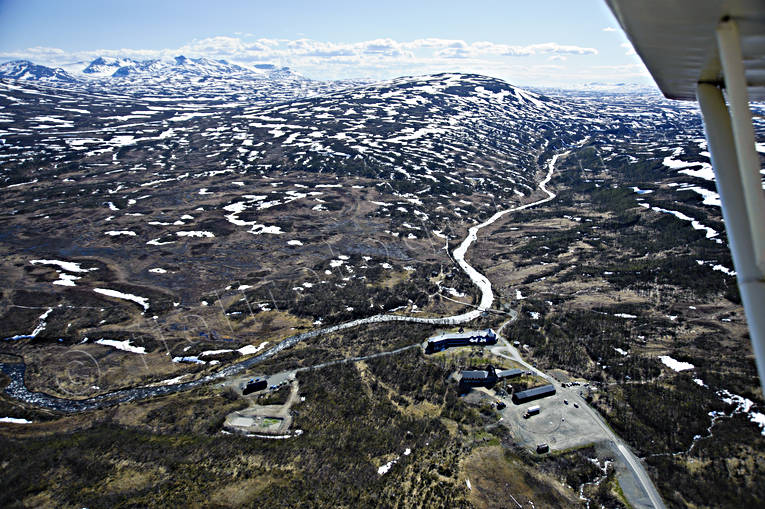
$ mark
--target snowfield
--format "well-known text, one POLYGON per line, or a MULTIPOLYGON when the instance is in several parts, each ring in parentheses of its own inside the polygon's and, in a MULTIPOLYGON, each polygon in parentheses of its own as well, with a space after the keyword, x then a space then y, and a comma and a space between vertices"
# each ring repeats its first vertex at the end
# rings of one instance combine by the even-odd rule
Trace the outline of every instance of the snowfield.
POLYGON ((94 288, 93 291, 100 294, 111 297, 119 299, 131 301, 136 303, 143 307, 144 311, 147 311, 149 308, 149 300, 146 298, 109 289, 98 288, 94 288))
POLYGON ((676 360, 669 356, 660 356, 658 357, 664 365, 675 371, 682 371, 694 369, 695 366, 693 364, 676 360))
POLYGON ((102 339, 98 339, 95 343, 132 353, 141 354, 145 354, 146 352, 144 347, 132 346, 129 340, 117 341, 119 340, 102 339))

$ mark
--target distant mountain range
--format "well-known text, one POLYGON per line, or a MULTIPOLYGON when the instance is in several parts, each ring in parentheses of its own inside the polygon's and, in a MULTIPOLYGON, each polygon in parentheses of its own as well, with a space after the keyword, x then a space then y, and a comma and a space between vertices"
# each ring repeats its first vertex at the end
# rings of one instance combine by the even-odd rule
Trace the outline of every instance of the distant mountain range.
POLYGON ((98 57, 91 62, 79 73, 73 74, 61 68, 53 68, 39 65, 27 60, 18 60, 0 64, 0 78, 35 80, 58 80, 70 82, 86 79, 101 78, 116 78, 137 77, 146 78, 171 77, 175 75, 190 77, 200 77, 260 79, 271 77, 275 74, 302 78, 295 74, 285 67, 280 68, 272 64, 261 64, 248 68, 221 60, 214 60, 206 58, 191 58, 181 55, 170 61, 156 60, 136 60, 128 58, 98 57))
POLYGON ((565 88, 555 87, 533 87, 532 89, 544 94, 565 95, 572 93, 579 95, 590 93, 595 95, 604 93, 639 94, 654 94, 661 95, 659 89, 653 84, 649 84, 629 82, 610 83, 604 82, 589 82, 578 84, 573 83, 565 88))
MULTIPOLYGON (((197 98, 259 102, 275 102, 323 93, 367 82, 359 80, 346 80, 331 82, 314 81, 295 73, 288 68, 269 64, 262 64, 246 67, 224 61, 205 58, 190 58, 182 55, 170 60, 136 60, 128 58, 99 57, 87 64, 79 63, 82 67, 79 71, 69 72, 62 68, 53 68, 39 65, 27 60, 18 60, 0 64, 0 79, 40 82, 52 86, 62 85, 71 88, 98 93, 116 93, 137 96, 149 95, 182 98, 197 98)), ((72 64, 69 68, 76 68, 78 64, 72 64)))
MULTIPOLYGON (((153 59, 139 60, 123 57, 98 57, 89 63, 79 62, 67 65, 67 69, 47 67, 27 60, 16 60, 0 64, 0 79, 30 80, 53 84, 79 84, 90 89, 93 85, 108 86, 115 85, 119 87, 137 89, 141 92, 147 92, 159 85, 175 85, 194 84, 197 90, 215 88, 213 84, 228 81, 235 88, 243 82, 287 82, 310 89, 318 87, 322 92, 337 88, 336 83, 341 85, 368 84, 369 80, 339 80, 335 82, 315 82, 292 71, 287 67, 282 67, 271 64, 256 64, 246 67, 225 61, 206 58, 191 58, 181 55, 169 60, 153 59)), ((533 88, 542 93, 564 93, 568 91, 600 93, 657 93, 655 85, 627 82, 619 83, 589 82, 582 84, 573 84, 565 89, 555 87, 533 88)), ((233 87, 225 86, 229 91, 233 91, 233 87)), ((169 91, 160 91, 166 96, 169 91)))

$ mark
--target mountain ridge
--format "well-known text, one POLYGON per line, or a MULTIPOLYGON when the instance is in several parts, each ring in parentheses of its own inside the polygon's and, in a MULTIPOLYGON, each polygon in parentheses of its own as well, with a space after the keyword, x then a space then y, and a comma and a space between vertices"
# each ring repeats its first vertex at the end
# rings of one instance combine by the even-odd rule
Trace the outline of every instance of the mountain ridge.
POLYGON ((131 95, 135 97, 150 96, 195 100, 246 101, 253 103, 276 102, 323 93, 360 82, 351 80, 332 82, 315 81, 298 74, 286 67, 280 67, 273 64, 260 64, 255 68, 245 67, 222 60, 195 58, 178 55, 172 60, 138 60, 100 56, 88 63, 80 62, 68 66, 69 70, 38 65, 28 60, 17 60, 0 64, 0 79, 44 83, 48 86, 64 88, 74 88, 91 93, 114 93, 131 95), (81 71, 71 71, 81 66, 81 71))
POLYGON ((169 75, 174 73, 192 76, 227 77, 258 79, 269 77, 275 73, 283 75, 287 74, 303 79, 307 79, 293 72, 287 67, 281 67, 274 64, 256 64, 250 67, 232 63, 222 59, 217 60, 204 57, 191 58, 181 54, 171 59, 155 59, 137 60, 132 58, 99 56, 92 60, 83 68, 76 72, 67 71, 60 67, 53 67, 37 64, 27 59, 13 60, 0 64, 0 78, 25 79, 55 78, 68 82, 84 79, 139 77, 156 77, 162 74, 169 75))
POLYGON ((36 64, 29 60, 13 60, 0 64, 0 78, 19 80, 52 81, 56 81, 70 83, 78 80, 62 68, 58 67, 54 68, 36 64))

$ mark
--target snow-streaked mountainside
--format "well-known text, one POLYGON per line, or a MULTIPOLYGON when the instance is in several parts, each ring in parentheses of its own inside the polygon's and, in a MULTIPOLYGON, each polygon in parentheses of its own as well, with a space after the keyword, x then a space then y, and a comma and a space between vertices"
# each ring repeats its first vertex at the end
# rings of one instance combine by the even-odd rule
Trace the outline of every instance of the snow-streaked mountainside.
MULTIPOLYGON (((434 231, 444 230, 445 224, 489 216, 496 202, 507 203, 529 198, 542 174, 542 161, 555 151, 566 150, 596 136, 605 139, 604 160, 632 157, 614 151, 614 147, 632 143, 632 139, 653 140, 650 145, 638 147, 671 158, 674 153, 661 138, 663 131, 699 123, 694 109, 659 101, 649 109, 633 96, 549 98, 489 77, 456 73, 402 78, 374 84, 316 83, 270 66, 252 71, 216 61, 180 59, 163 67, 127 73, 128 78, 111 77, 77 81, 82 86, 40 87, 33 79, 0 80, 0 128, 5 164, 0 183, 7 194, 28 190, 27 184, 60 190, 51 206, 57 211, 66 200, 96 199, 102 208, 116 199, 108 188, 128 203, 142 200, 142 207, 162 208, 146 190, 170 195, 177 185, 197 185, 207 195, 241 180, 313 175, 309 180, 361 178, 373 183, 382 197, 370 217, 387 218, 389 230, 409 234, 407 228, 427 220, 434 231), (225 66, 234 78, 204 78, 216 66, 225 66), (77 184, 84 176, 97 188, 85 191, 77 184), (237 78, 243 73, 258 77, 256 81, 237 78), (36 170, 26 168, 33 160, 36 170), (218 86, 226 93, 213 93, 218 86)), ((297 187, 263 202, 259 193, 223 194, 209 214, 248 231, 268 223, 257 212, 302 197, 314 211, 326 210, 332 206, 317 195, 307 195, 297 187)), ((136 233, 123 241, 143 244, 157 238, 160 232, 149 232, 138 216, 124 215, 111 231, 136 233)), ((691 161, 681 167, 687 172, 704 164, 691 161)), ((103 59, 97 65, 126 64, 103 59)))
MULTIPOLYGON (((56 107, 41 99, 34 82, 54 83, 51 79, 34 78, 32 63, 10 63, 3 66, 6 94, 0 119, 12 124, 0 133, 5 139, 4 150, 14 158, 33 147, 36 159, 53 163, 75 161, 85 165, 113 162, 131 153, 156 148, 151 163, 165 166, 157 173, 168 179, 189 157, 190 146, 196 159, 202 154, 215 166, 261 172, 277 169, 364 176, 405 182, 415 191, 431 199, 434 193, 475 190, 494 198, 527 196, 535 186, 538 158, 543 152, 575 144, 598 132, 623 136, 676 123, 683 116, 681 107, 636 112, 618 102, 591 106, 584 100, 553 99, 513 86, 501 80, 477 75, 451 74, 401 78, 374 84, 310 81, 284 68, 263 65, 250 69, 220 61, 179 57, 171 62, 97 58, 84 69, 98 78, 77 78, 56 92, 56 107)), ((449 212, 460 216, 458 205, 449 212)))
POLYGON ((339 170, 392 180, 404 180, 419 187, 418 191, 457 183, 501 194, 503 189, 526 193, 532 190, 534 174, 528 172, 545 143, 543 135, 553 119, 564 114, 564 107, 555 101, 507 84, 499 80, 476 75, 441 74, 432 76, 400 78, 392 81, 363 86, 293 103, 267 107, 246 108, 232 119, 259 141, 249 157, 261 159, 267 164, 282 164, 321 172, 339 170))
MULTIPOLYGON (((549 134, 558 120, 570 115, 561 103, 488 77, 458 74, 403 78, 381 83, 359 86, 274 105, 264 101, 179 101, 149 94, 140 98, 100 94, 84 95, 75 90, 56 90, 58 105, 52 109, 33 86, 4 85, 2 116, 13 123, 0 133, 5 140, 4 152, 20 163, 31 148, 39 164, 90 166, 95 174, 103 173, 100 167, 130 160, 157 168, 148 175, 116 175, 106 178, 112 188, 141 187, 143 179, 164 181, 159 187, 171 186, 187 166, 196 165, 202 156, 211 170, 235 173, 243 171, 262 175, 276 171, 300 172, 379 179, 379 186, 391 181, 418 203, 433 202, 433 207, 446 208, 441 217, 463 218, 474 204, 458 199, 475 193, 484 196, 477 205, 484 208, 494 199, 516 199, 530 194, 535 187, 538 157, 550 145, 549 134)), ((579 133, 561 131, 554 144, 574 143, 583 139, 579 133)), ((425 213, 397 212, 402 222, 421 220, 425 213)))
MULTIPOLYGON (((603 147, 604 159, 635 157, 614 152, 614 147, 651 139, 651 143, 634 147, 639 151, 651 151, 671 161, 675 170, 701 175, 709 165, 701 155, 690 161, 678 161, 663 133, 700 123, 694 107, 653 98, 649 108, 640 96, 559 95, 553 98, 527 91, 491 77, 455 73, 403 78, 372 84, 310 81, 282 68, 266 65, 251 70, 219 61, 178 57, 172 63, 99 58, 86 67, 98 74, 117 68, 109 77, 65 79, 67 75, 26 63, 5 63, 0 95, 0 129, 5 163, 1 181, 6 186, 66 177, 57 168, 75 166, 130 199, 138 199, 144 185, 169 189, 181 178, 188 178, 187 168, 198 168, 205 188, 210 172, 231 176, 307 172, 315 175, 375 179, 422 208, 385 206, 374 213, 396 217, 399 224, 413 224, 427 216, 438 221, 463 220, 476 207, 489 211, 491 201, 526 198, 537 185, 541 158, 598 136, 608 141, 603 147), (124 163, 152 171, 111 172, 108 168, 124 163), (20 171, 32 161, 47 170, 20 171)), ((714 203, 714 187, 692 186, 714 203)), ((234 197, 221 204, 221 208, 242 202, 234 197)), ((260 207, 256 199, 238 208, 260 207)), ((80 192, 62 191, 73 198, 80 192)))

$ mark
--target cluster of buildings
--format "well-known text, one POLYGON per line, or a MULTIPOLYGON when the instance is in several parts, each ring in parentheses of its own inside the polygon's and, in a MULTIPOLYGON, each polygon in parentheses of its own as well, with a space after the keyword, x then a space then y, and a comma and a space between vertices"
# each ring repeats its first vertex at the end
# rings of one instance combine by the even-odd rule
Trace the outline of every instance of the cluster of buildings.
MULTIPOLYGON (((501 380, 518 377, 528 372, 518 369, 513 369, 498 371, 491 365, 482 370, 464 370, 460 371, 458 378, 461 391, 466 391, 473 387, 492 387, 501 380)), ((549 384, 512 393, 512 400, 514 404, 521 404, 538 399, 553 395, 557 392, 553 385, 549 384)))
MULTIPOLYGON (((425 345, 425 353, 430 354, 441 351, 451 347, 492 345, 497 343, 498 337, 494 329, 488 329, 476 331, 464 331, 460 328, 460 331, 443 333, 429 338, 425 345)), ((527 373, 520 369, 513 369, 498 371, 490 365, 484 369, 478 370, 462 370, 457 377, 461 391, 465 392, 474 387, 492 387, 501 380, 518 377, 527 373)), ((513 403, 521 404, 556 394, 554 385, 545 385, 513 393, 512 398, 513 403)))

